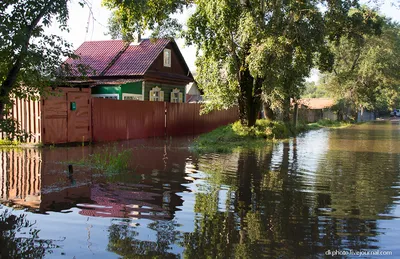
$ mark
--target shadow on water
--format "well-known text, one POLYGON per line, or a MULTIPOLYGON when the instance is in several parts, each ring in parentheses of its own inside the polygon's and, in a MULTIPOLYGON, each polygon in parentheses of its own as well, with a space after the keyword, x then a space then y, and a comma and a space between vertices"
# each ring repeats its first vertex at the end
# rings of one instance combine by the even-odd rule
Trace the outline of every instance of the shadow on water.
MULTIPOLYGON (((138 257, 181 258, 323 258, 327 250, 392 249, 392 253, 400 253, 395 241, 383 240, 384 235, 399 237, 395 223, 398 219, 400 151, 395 148, 398 133, 381 124, 343 130, 320 130, 310 132, 299 138, 258 149, 240 150, 232 154, 215 154, 197 155, 189 151, 187 141, 172 140, 159 140, 124 142, 117 143, 120 149, 133 149, 128 171, 110 178, 83 166, 74 166, 72 179, 68 172, 68 162, 80 160, 104 149, 104 145, 36 150, 9 151, 1 153, 1 202, 9 207, 28 209, 27 215, 41 215, 37 222, 49 220, 44 216, 57 219, 66 214, 78 220, 93 221, 102 233, 109 233, 103 240, 101 235, 91 235, 90 247, 99 247, 94 253, 91 249, 89 256, 134 258, 138 257), (376 140, 372 140, 378 134, 390 142, 386 149, 376 140)), ((76 251, 66 243, 62 249, 70 254, 87 256, 85 248, 76 251)), ((73 233, 72 239, 81 233, 73 233)))

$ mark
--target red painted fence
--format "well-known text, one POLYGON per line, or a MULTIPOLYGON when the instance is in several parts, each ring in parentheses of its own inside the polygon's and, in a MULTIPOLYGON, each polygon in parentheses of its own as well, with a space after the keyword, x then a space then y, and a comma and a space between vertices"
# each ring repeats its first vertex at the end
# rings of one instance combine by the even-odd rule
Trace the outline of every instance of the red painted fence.
POLYGON ((237 109, 233 108, 227 110, 215 111, 200 116, 201 104, 175 103, 166 103, 167 110, 166 123, 166 134, 169 136, 173 136, 194 135, 202 133, 208 132, 220 126, 228 124, 238 120, 238 113, 237 109))
POLYGON ((92 115, 93 141, 110 141, 156 137, 160 137, 165 135, 165 104, 161 102, 129 101, 121 101, 108 99, 94 98, 92 100, 92 115))
POLYGON ((177 136, 194 135, 210 131, 220 126, 228 124, 238 120, 238 111, 234 107, 228 110, 218 111, 214 111, 205 115, 200 115, 200 104, 174 103, 139 101, 121 101, 108 99, 92 98, 92 119, 93 141, 110 141, 134 139, 169 136, 177 136))

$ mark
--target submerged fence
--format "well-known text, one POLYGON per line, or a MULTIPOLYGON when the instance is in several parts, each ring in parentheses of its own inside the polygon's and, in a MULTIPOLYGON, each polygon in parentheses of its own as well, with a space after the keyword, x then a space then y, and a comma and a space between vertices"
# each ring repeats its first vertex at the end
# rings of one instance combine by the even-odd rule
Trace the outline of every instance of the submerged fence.
POLYGON ((228 110, 216 111, 204 115, 200 115, 200 104, 174 103, 135 101, 122 101, 107 99, 94 98, 92 101, 92 115, 93 141, 110 141, 136 139, 153 137, 174 136, 194 135, 210 131, 220 126, 228 124, 238 120, 238 111, 234 107, 228 110))

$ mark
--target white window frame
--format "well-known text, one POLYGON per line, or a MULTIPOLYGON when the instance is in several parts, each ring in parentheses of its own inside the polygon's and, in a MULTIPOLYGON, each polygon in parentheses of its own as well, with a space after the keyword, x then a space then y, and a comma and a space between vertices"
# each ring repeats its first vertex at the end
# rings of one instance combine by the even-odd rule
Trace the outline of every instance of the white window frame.
POLYGON ((172 90, 171 95, 171 103, 179 103, 179 96, 180 90, 177 88, 176 88, 172 90), (177 97, 175 97, 175 94, 177 94, 177 97))
POLYGON ((164 67, 171 67, 172 58, 172 54, 171 49, 164 49, 163 55, 163 59, 164 67))
MULTIPOLYGON (((133 100, 138 100, 143 101, 143 96, 140 94, 139 94, 123 93, 122 96, 122 100, 127 100, 127 99, 124 98, 129 97, 134 98, 133 100)), ((132 99, 128 99, 128 100, 132 100, 132 99)))
POLYGON ((164 93, 161 89, 160 87, 156 86, 154 87, 153 87, 149 93, 150 97, 149 95, 149 100, 151 101, 164 101, 164 93), (156 93, 158 93, 158 95, 156 98, 154 95, 156 93), (152 97, 151 94, 153 94, 153 95, 152 97), (162 100, 161 99, 162 96, 162 100))
POLYGON ((119 100, 119 94, 92 94, 91 96, 95 98, 113 99, 119 100))

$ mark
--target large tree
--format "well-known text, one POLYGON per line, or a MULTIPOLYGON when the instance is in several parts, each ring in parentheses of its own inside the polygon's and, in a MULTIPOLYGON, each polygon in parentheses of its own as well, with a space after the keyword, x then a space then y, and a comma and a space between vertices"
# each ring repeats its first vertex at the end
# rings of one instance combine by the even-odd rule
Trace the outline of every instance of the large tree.
POLYGON ((386 108, 395 104, 399 99, 398 93, 400 89, 400 76, 398 72, 400 69, 400 64, 397 59, 400 55, 400 26, 387 20, 382 28, 382 32, 378 35, 374 34, 365 34, 361 33, 354 38, 342 38, 338 44, 333 44, 330 46, 335 58, 335 63, 331 70, 323 76, 326 87, 339 99, 344 99, 354 104, 356 108, 362 107, 372 109, 386 108))
POLYGON ((63 39, 56 35, 50 35, 45 33, 45 29, 51 26, 54 22, 58 23, 60 30, 68 30, 67 24, 68 16, 68 6, 69 0, 10 0, 8 1, 0 1, 0 116, 2 123, 8 105, 11 104, 10 97, 11 95, 22 98, 33 98, 35 95, 40 94, 50 85, 50 81, 56 78, 63 57, 71 55, 71 46, 63 39))

